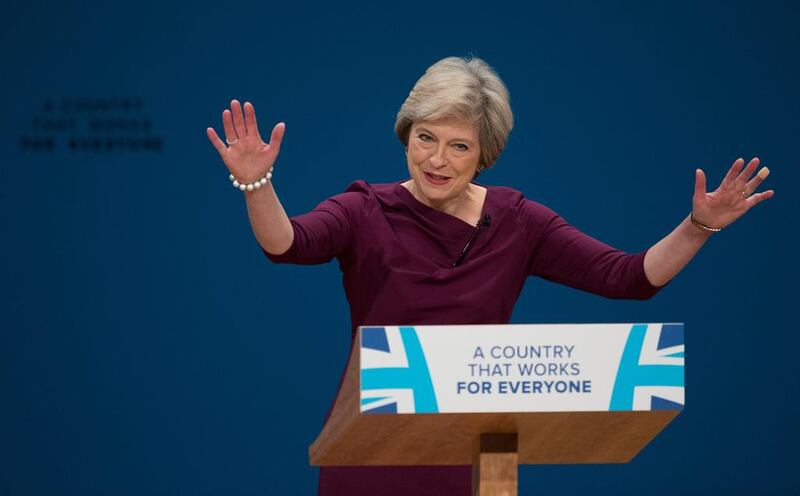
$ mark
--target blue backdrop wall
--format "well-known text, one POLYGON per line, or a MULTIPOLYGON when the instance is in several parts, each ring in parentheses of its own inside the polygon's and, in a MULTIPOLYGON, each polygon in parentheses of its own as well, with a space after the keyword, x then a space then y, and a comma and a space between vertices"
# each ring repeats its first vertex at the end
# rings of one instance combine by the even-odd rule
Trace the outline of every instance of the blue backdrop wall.
POLYGON ((2 163, 2 311, 0 334, 0 494, 312 494, 318 470, 308 466, 307 448, 321 428, 349 347, 349 317, 337 265, 305 267, 271 265, 262 255, 250 231, 242 195, 230 187, 225 168, 204 135, 207 125, 220 129, 220 113, 232 97, 255 103, 263 134, 279 120, 288 124, 274 183, 289 214, 303 213, 357 179, 382 182, 407 178, 402 148, 392 132, 395 113, 424 68, 446 55, 475 55, 491 63, 508 84, 517 121, 506 150, 482 183, 511 186, 554 209, 589 234, 628 251, 641 251, 665 235, 690 212, 694 169, 701 166, 715 187, 734 158, 759 156, 773 172, 767 183, 777 195, 710 240, 690 266, 654 299, 644 302, 611 301, 534 279, 527 284, 512 318, 517 323, 672 321, 687 323, 687 406, 683 413, 629 465, 521 467, 521 494, 627 494, 786 493, 799 489, 794 458, 800 439, 797 372, 798 234, 797 160, 800 12, 795 2, 553 2, 522 4, 497 2, 295 3, 118 3, 89 1, 5 5, 0 25, 3 108, 0 118, 5 154, 2 163))

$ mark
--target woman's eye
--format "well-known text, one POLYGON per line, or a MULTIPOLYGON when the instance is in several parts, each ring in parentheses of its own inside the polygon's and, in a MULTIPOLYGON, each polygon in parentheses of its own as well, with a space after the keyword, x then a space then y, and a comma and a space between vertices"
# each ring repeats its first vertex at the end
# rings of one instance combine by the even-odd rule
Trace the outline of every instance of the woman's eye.
POLYGON ((430 139, 432 139, 429 135, 422 133, 418 135, 418 137, 419 139, 426 142, 430 139))
POLYGON ((458 144, 454 145, 458 151, 467 151, 468 149, 468 147, 466 145, 462 144, 458 144))

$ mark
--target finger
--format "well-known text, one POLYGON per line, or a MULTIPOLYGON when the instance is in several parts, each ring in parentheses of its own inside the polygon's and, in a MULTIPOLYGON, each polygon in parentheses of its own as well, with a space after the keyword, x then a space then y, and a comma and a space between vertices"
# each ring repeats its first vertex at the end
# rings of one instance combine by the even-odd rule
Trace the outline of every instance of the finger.
POLYGON ((286 125, 282 121, 273 128, 270 139, 269 147, 269 151, 271 155, 271 159, 273 160, 277 157, 279 153, 282 140, 285 134, 286 125))
POLYGON ((762 167, 757 174, 750 179, 746 184, 744 188, 744 191, 749 194, 755 192, 763 181, 766 179, 770 172, 767 167, 762 167))
POLYGON ((694 194, 695 198, 702 198, 706 193, 706 178, 704 172, 698 168, 695 175, 695 189, 694 194))
POLYGON ((765 200, 770 198, 774 196, 774 190, 768 190, 763 192, 757 193, 752 195, 747 198, 747 205, 748 209, 765 200))
POLYGON ((744 158, 738 158, 737 161, 736 159, 727 173, 720 186, 732 186, 736 178, 739 174, 741 170, 744 165, 744 158))
POLYGON ((220 155, 223 155, 227 149, 225 145, 219 137, 216 132, 213 128, 209 127, 207 130, 207 135, 212 145, 213 145, 220 155))
POLYGON ((749 162, 742 172, 738 175, 737 180, 742 185, 746 183, 750 178, 758 166, 760 162, 757 156, 749 162))
POLYGON ((244 107, 244 117, 248 135, 254 136, 260 138, 257 125, 254 107, 252 103, 248 102, 245 102, 244 107))
POLYGON ((223 112, 222 118, 223 122, 223 126, 227 142, 232 142, 239 138, 238 137, 235 131, 233 123, 231 111, 226 109, 223 112))
POLYGON ((235 130, 238 137, 243 139, 247 134, 247 132, 244 120, 242 107, 240 103, 234 99, 231 103, 231 107, 233 126, 235 130))

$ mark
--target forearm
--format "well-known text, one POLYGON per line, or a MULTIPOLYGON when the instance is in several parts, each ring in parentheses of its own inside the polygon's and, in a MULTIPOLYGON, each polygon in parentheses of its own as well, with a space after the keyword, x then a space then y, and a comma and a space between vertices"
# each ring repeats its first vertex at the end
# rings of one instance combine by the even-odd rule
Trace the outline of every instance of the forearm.
POLYGON ((282 254, 290 248, 293 242, 294 234, 292 226, 273 188, 271 181, 267 181, 265 185, 258 189, 244 193, 247 206, 248 215, 256 240, 265 251, 271 254, 282 254))
POLYGON ((672 232, 649 249, 644 260, 644 269, 647 278, 653 286, 662 286, 668 282, 684 268, 695 255, 710 236, 710 232, 703 231, 692 224, 688 215, 672 232))

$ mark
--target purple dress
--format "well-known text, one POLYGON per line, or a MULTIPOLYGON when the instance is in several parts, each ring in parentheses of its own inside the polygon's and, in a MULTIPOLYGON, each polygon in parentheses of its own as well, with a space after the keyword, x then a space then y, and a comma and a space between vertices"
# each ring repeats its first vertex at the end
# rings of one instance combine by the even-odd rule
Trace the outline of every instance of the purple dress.
MULTIPOLYGON (((488 186, 481 218, 489 215, 490 224, 479 229, 455 217, 422 204, 400 182, 373 185, 357 180, 343 193, 321 202, 312 212, 290 218, 294 231, 293 245, 282 255, 265 254, 272 262, 306 264, 326 263, 336 256, 343 274, 343 282, 351 313, 352 336, 360 325, 484 324, 507 323, 527 276, 532 275, 611 298, 647 299, 661 289, 650 284, 643 271, 644 252, 631 255, 611 247, 575 229, 549 208, 527 199, 516 189, 488 186), (474 239, 462 263, 453 267, 470 238, 474 239)), ((471 466, 402 467, 321 467, 318 495, 469 495, 471 490, 471 466)))

